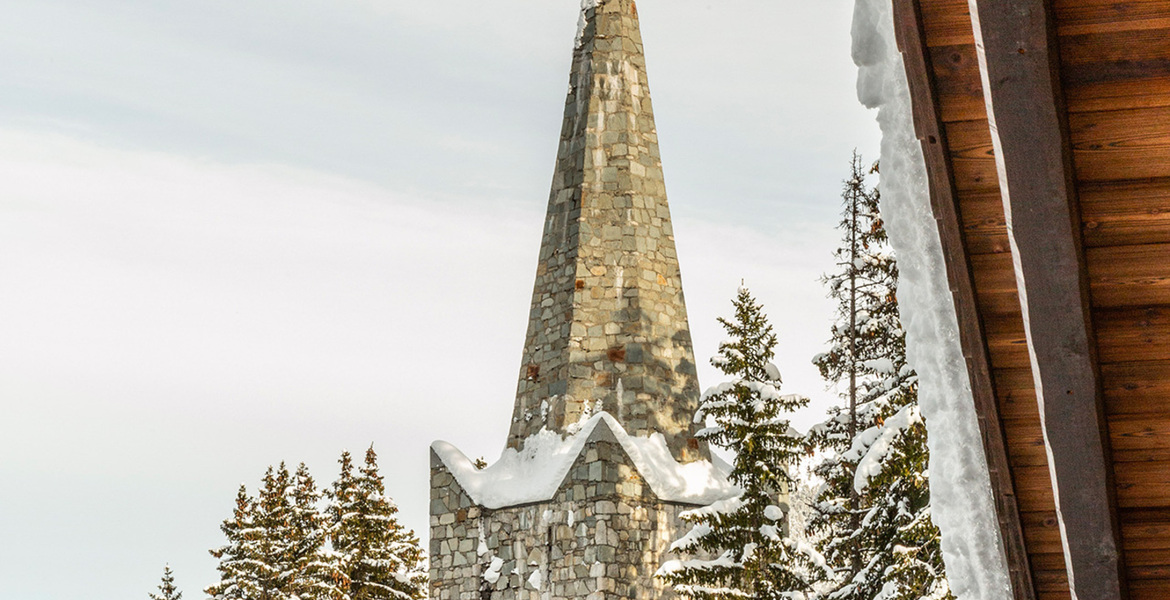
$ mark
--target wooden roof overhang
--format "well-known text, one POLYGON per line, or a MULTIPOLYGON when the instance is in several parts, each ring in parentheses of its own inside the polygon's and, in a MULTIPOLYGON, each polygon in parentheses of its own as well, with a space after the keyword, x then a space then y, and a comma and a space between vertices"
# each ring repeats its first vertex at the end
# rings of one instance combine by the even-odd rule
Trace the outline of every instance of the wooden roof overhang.
POLYGON ((1170 599, 1170 0, 892 0, 898 41, 909 80, 915 121, 928 169, 932 206, 937 220, 986 453, 1015 599, 1170 599))

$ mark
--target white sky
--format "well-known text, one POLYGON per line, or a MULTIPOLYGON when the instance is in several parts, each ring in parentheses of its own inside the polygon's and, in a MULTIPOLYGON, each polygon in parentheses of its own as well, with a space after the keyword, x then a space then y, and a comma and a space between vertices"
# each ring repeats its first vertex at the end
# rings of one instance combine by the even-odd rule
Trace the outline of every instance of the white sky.
MULTIPOLYGON (((146 598, 168 560, 190 600, 216 578, 212 548, 241 481, 253 486, 269 463, 306 461, 321 484, 332 481, 337 454, 374 443, 405 522, 426 538, 428 445, 441 437, 473 456, 497 457, 506 437, 577 20, 575 0, 204 0, 197 3, 148 0, 8 0, 0 27, 0 265, 0 588, 5 598, 28 600, 146 598)), ((854 97, 855 70, 848 55, 852 0, 640 0, 643 34, 696 351, 702 363, 723 336, 717 324, 742 277, 763 302, 781 336, 779 361, 788 392, 806 393, 818 403, 797 425, 810 424, 832 398, 809 362, 827 338, 830 307, 816 278, 831 266, 841 182, 853 147, 875 158, 879 132, 854 97)), ((702 366, 703 385, 719 381, 711 368, 702 366)))

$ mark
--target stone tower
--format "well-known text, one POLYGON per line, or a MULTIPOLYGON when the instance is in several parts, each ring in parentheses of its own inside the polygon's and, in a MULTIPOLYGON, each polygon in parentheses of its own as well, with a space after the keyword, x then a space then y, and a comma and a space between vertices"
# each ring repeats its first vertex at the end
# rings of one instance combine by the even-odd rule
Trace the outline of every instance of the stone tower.
POLYGON ((601 408, 615 417, 632 435, 664 434, 673 453, 684 461, 704 457, 706 452, 692 438, 692 418, 698 402, 699 390, 648 84, 636 6, 632 0, 606 0, 585 8, 575 49, 560 141, 539 260, 509 445, 517 449, 526 438, 546 427, 558 432, 601 408))
POLYGON ((556 165, 541 248, 514 413, 506 449, 498 462, 481 470, 450 444, 435 442, 431 455, 431 599, 445 600, 651 599, 673 596, 654 576, 680 532, 680 512, 736 494, 724 471, 712 463, 707 448, 692 437, 699 392, 634 0, 584 0, 556 165))

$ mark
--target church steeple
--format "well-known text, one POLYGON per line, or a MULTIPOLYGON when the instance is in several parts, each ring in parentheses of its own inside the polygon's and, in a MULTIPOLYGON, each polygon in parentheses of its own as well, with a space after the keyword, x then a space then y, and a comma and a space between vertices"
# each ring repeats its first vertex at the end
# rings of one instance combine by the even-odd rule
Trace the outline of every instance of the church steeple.
POLYGON ((513 448, 544 427, 560 432, 598 409, 610 413, 633 435, 663 434, 676 458, 692 460, 705 457, 707 449, 694 441, 692 419, 700 395, 651 103, 636 7, 633 0, 592 0, 583 9, 581 28, 574 52, 568 96, 540 254, 509 444, 513 448))

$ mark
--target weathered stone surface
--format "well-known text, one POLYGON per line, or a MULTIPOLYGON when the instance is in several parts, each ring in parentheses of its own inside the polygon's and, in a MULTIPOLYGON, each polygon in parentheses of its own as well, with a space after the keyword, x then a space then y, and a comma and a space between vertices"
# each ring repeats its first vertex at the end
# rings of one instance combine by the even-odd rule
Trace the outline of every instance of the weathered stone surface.
MULTIPOLYGON (((653 493, 619 443, 612 436, 592 438, 577 459, 556 495, 549 501, 493 510, 477 507, 468 510, 462 527, 439 526, 431 528, 431 598, 437 600, 523 600, 577 598, 592 600, 629 599, 668 599, 676 596, 652 575, 668 557, 669 544, 680 535, 680 513, 694 506, 662 502, 653 493), (501 563, 497 578, 488 575, 496 559, 501 563)), ((443 523, 445 515, 456 514, 470 499, 440 460, 432 460, 432 506, 440 507, 440 514, 433 514, 431 523, 443 523)))
POLYGON ((636 8, 633 0, 603 0, 585 13, 585 30, 574 55, 569 91, 538 267, 509 443, 514 448, 543 427, 562 432, 585 414, 602 409, 614 415, 632 435, 664 434, 674 455, 684 462, 707 457, 707 448, 693 440, 692 418, 698 402, 699 390, 647 79, 636 8))
MULTIPOLYGON (((536 277, 515 409, 507 444, 515 449, 543 428, 563 432, 589 414, 605 410, 636 438, 661 433, 680 463, 709 458, 708 448, 692 438, 699 391, 634 0, 600 0, 584 14, 584 31, 575 50, 568 97, 536 277)), ((434 451, 431 456, 431 599, 443 600, 651 599, 675 597, 654 575, 683 527, 679 514, 693 507, 657 497, 604 420, 589 437, 551 499, 493 509, 477 505, 434 451)))

